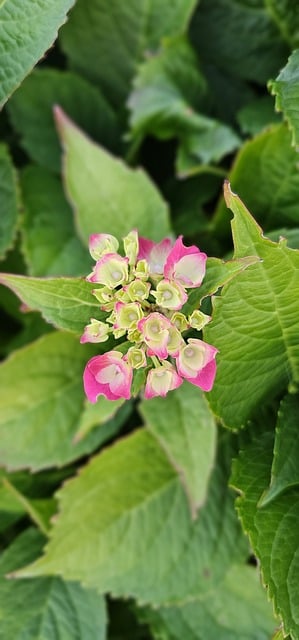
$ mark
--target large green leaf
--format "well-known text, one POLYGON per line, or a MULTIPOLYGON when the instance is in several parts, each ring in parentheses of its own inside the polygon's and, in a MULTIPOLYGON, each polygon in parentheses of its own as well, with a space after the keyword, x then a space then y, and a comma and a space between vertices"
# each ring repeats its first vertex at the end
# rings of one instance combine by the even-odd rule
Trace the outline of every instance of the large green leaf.
POLYGON ((73 67, 103 89, 104 95, 108 97, 118 110, 120 105, 124 105, 137 64, 147 52, 158 47, 162 37, 174 35, 185 31, 191 14, 196 4, 196 0, 174 0, 170 5, 168 0, 131 0, 127 2, 120 0, 112 0, 108 3, 104 0, 90 0, 88 6, 84 0, 77 0, 76 5, 70 16, 69 22, 62 30, 60 36, 62 47, 73 67))
POLYGON ((153 636, 157 640, 267 640, 271 637, 276 625, 271 609, 262 590, 256 569, 249 566, 233 565, 221 583, 203 596, 181 606, 141 610, 140 619, 149 623, 153 636))
POLYGON ((65 22, 68 10, 74 5, 74 0, 40 0, 36 2, 29 0, 7 0, 0 8, 0 39, 1 43, 0 60, 0 108, 56 39, 59 27, 65 22))
POLYGON ((136 597, 139 601, 158 604, 175 601, 205 593, 222 579, 232 562, 241 561, 248 552, 246 544, 233 508, 232 496, 226 485, 228 469, 224 451, 211 479, 208 500, 195 521, 191 519, 188 503, 179 479, 153 436, 144 429, 140 429, 94 458, 80 473, 78 477, 68 482, 59 493, 60 513, 53 528, 50 541, 44 557, 17 575, 33 576, 58 573, 68 579, 79 580, 103 593, 109 591, 115 595, 136 597), (80 525, 78 528, 78 514, 80 514, 80 525))
POLYGON ((292 53, 286 65, 281 71, 275 81, 270 83, 272 94, 276 96, 275 106, 278 111, 282 111, 292 134, 292 141, 295 147, 297 147, 299 143, 299 111, 298 107, 299 89, 299 51, 298 49, 292 53))
MULTIPOLYGON (((286 125, 282 125, 269 128, 244 145, 237 156, 229 177, 230 181, 235 192, 239 194, 255 217, 265 230, 277 228, 281 226, 294 226, 299 225, 299 187, 298 154, 291 146, 291 137, 286 125)), ((229 235, 229 218, 224 200, 220 201, 214 220, 214 232, 221 237, 229 235)))
POLYGON ((21 174, 21 187, 24 212, 21 231, 22 235, 22 247, 28 268, 29 276, 72 276, 87 275, 91 267, 91 260, 88 252, 76 235, 74 227, 72 211, 65 198, 60 180, 44 169, 36 166, 27 166, 21 174))
MULTIPOLYGON (((82 378, 83 369, 89 357, 95 353, 91 346, 81 345, 75 337, 67 333, 54 332, 41 338, 34 343, 17 351, 0 365, 0 403, 1 407, 0 426, 0 463, 10 469, 30 468, 35 470, 53 466, 61 466, 90 452, 111 436, 115 431, 113 420, 108 431, 101 425, 80 442, 74 442, 75 435, 85 418, 84 413, 89 410, 84 401, 82 378)), ((101 410, 98 414, 94 410, 92 418, 94 424, 101 424, 101 410)))
POLYGON ((24 82, 8 103, 8 110, 14 129, 20 134, 22 146, 33 160, 50 170, 59 171, 61 163, 61 151, 53 117, 53 105, 57 104, 61 106, 71 118, 97 141, 114 150, 119 150, 119 130, 114 112, 99 91, 83 78, 71 72, 51 69, 40 69, 33 72, 24 82))
POLYGON ((204 395, 195 387, 187 383, 165 398, 154 398, 149 401, 141 401, 140 410, 147 427, 163 448, 170 462, 178 472, 188 497, 193 515, 195 516, 199 508, 205 503, 210 475, 214 464, 216 441, 216 427, 215 422, 204 395))
POLYGON ((90 590, 84 589, 78 584, 65 582, 60 578, 43 578, 31 580, 12 580, 5 577, 9 573, 13 572, 17 567, 35 558, 40 552, 44 539, 35 529, 26 529, 0 557, 0 598, 1 602, 0 635, 1 640, 56 640, 106 640, 106 616, 105 603, 102 597, 90 590))
POLYGON ((90 234, 102 232, 110 233, 120 238, 136 227, 141 235, 147 236, 154 240, 159 240, 170 231, 167 205, 147 175, 141 169, 135 170, 129 168, 121 160, 114 157, 86 137, 59 108, 57 112, 57 122, 64 149, 64 166, 66 187, 70 201, 74 208, 78 230, 83 241, 87 243, 90 234))
POLYGON ((267 587, 270 595, 274 602, 276 612, 282 617, 284 625, 284 636, 290 632, 292 640, 299 640, 299 595, 298 591, 299 551, 298 537, 299 517, 299 488, 292 488, 279 496, 266 506, 259 507, 261 499, 265 490, 269 484, 273 452, 273 433, 260 433, 256 440, 241 453, 234 466, 232 483, 242 493, 237 502, 238 510, 244 529, 248 533, 252 547, 259 560, 264 583, 267 587))
POLYGON ((203 63, 214 64, 220 70, 244 79, 263 84, 271 77, 278 72, 279 68, 283 65, 289 49, 282 40, 278 29, 261 0, 250 2, 243 0, 237 0, 233 2, 229 0, 201 0, 191 26, 191 38, 198 52, 203 63))
POLYGON ((10 288, 20 299, 24 303, 26 311, 35 310, 40 311, 45 320, 58 328, 72 331, 79 334, 83 332, 84 327, 89 321, 91 317, 102 318, 107 315, 99 310, 99 305, 92 294, 93 285, 80 278, 34 278, 18 275, 2 273, 0 276, 0 283, 10 288))
POLYGON ((213 409, 227 426, 235 428, 243 426, 259 403, 286 388, 291 380, 299 381, 299 345, 298 341, 299 319, 299 252, 288 248, 284 239, 277 244, 262 236, 262 231, 238 197, 226 185, 226 202, 235 215, 232 225, 236 259, 250 254, 258 256, 262 260, 223 287, 221 296, 214 299, 213 322, 204 328, 204 338, 219 349, 216 381, 209 397, 213 409))
POLYGON ((274 451, 274 456, 271 473, 271 483, 269 488, 265 493, 262 499, 262 504, 266 504, 289 487, 299 484, 299 471, 298 467, 299 451, 299 435, 298 426, 299 404, 299 398, 298 394, 292 394, 285 397, 280 406, 276 428, 274 451))
POLYGON ((0 258, 3 258, 7 250, 11 248, 16 234, 18 213, 18 199, 16 175, 9 153, 5 145, 0 144, 0 149, 0 258))
POLYGON ((185 175, 190 172, 201 163, 207 164, 218 161, 225 155, 236 149, 240 142, 238 137, 231 128, 203 115, 199 112, 201 101, 205 88, 205 81, 199 70, 198 62, 195 54, 185 38, 176 38, 166 42, 156 55, 147 60, 139 67, 138 72, 134 80, 133 91, 130 96, 129 103, 131 114, 130 122, 133 136, 141 141, 143 136, 151 134, 163 139, 178 138, 180 143, 178 151, 177 166, 180 175, 185 175))

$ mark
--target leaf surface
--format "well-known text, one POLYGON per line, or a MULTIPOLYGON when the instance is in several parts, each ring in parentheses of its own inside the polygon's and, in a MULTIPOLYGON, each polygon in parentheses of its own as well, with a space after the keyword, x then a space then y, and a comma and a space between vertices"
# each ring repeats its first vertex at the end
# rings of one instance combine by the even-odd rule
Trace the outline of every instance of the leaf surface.
POLYGON ((91 0, 86 7, 86 0, 78 0, 67 25, 62 30, 60 36, 62 47, 74 69, 89 79, 103 90, 104 95, 108 97, 118 110, 120 105, 124 105, 137 64, 141 61, 146 53, 158 47, 162 38, 184 32, 187 28, 190 16, 196 4, 196 0, 174 0, 171 4, 166 0, 132 0, 128 3, 118 0, 112 0, 108 3, 104 0, 91 0), (77 47, 80 40, 80 49, 77 47), (102 64, 97 64, 100 59, 102 64))
POLYGON ((284 636, 289 633, 294 640, 299 639, 299 599, 298 586, 299 554, 298 537, 299 515, 299 492, 298 487, 289 489, 286 493, 280 495, 269 504, 259 508, 260 502, 265 490, 269 484, 273 452, 273 433, 264 432, 241 452, 234 466, 231 482, 241 493, 241 497, 237 501, 238 510, 244 529, 248 533, 253 550, 259 559, 263 580, 274 603, 276 612, 282 617, 284 625, 284 636))
MULTIPOLYGON (((30 468, 36 470, 53 466, 61 466, 81 457, 94 449, 115 432, 113 422, 110 428, 110 434, 101 426, 80 442, 75 444, 74 439, 79 426, 85 419, 84 414, 89 408, 85 406, 82 379, 83 369, 89 357, 94 354, 94 350, 89 346, 79 344, 77 338, 67 333, 54 332, 41 338, 35 342, 17 351, 0 365, 0 402, 1 406, 0 427, 0 463, 10 469, 30 468)), ((88 421, 100 424, 101 411, 97 416, 96 410, 88 421)))
POLYGON ((0 276, 0 283, 10 288, 20 299, 28 309, 26 310, 40 311, 46 321, 61 329, 65 329, 79 334, 83 332, 84 327, 89 321, 91 317, 102 318, 106 315, 99 311, 99 305, 92 293, 94 286, 81 278, 34 278, 18 275, 1 273, 0 276))
POLYGON ((143 170, 133 170, 86 137, 66 116, 61 110, 56 110, 57 123, 64 149, 64 165, 66 189, 71 203, 75 212, 77 226, 81 239, 87 244, 90 234, 102 232, 109 233, 120 238, 136 227, 141 235, 148 237, 154 240, 160 240, 170 232, 168 209, 164 200, 143 170))
POLYGON ((4 257, 8 249, 10 249, 13 243, 17 229, 18 209, 18 198, 16 174, 10 155, 6 146, 1 144, 0 147, 0 258, 4 257))
POLYGON ((73 276, 86 275, 90 272, 91 260, 89 253, 76 235, 74 227, 72 210, 65 197, 60 180, 44 168, 29 165, 22 172, 20 178, 24 211, 21 230, 22 236, 22 247, 30 276, 73 276))
POLYGON ((65 582, 60 578, 42 578, 31 580, 14 580, 5 578, 6 574, 13 572, 16 568, 33 559, 40 553, 44 538, 34 529, 26 529, 0 557, 0 592, 1 604, 0 637, 6 640, 16 640, 20 638, 34 640, 96 640, 106 640, 106 611, 104 599, 93 591, 84 589, 79 584, 65 582))
POLYGON ((234 218, 232 225, 236 258, 252 255, 258 256, 261 261, 254 265, 225 286, 220 297, 214 299, 213 322, 204 328, 204 338, 219 349, 216 381, 209 397, 212 408, 228 427, 238 428, 244 425, 256 407, 268 397, 272 397, 292 381, 299 381, 299 344, 298 340, 299 320, 299 252, 288 248, 283 240, 277 244, 263 237, 261 229, 253 219, 240 199, 226 186, 226 204, 233 210, 234 218))
POLYGON ((148 429, 161 445, 169 460, 180 476, 188 498, 193 516, 195 516, 199 508, 205 503, 210 475, 215 461, 216 441, 216 425, 214 419, 204 395, 196 388, 187 383, 165 398, 154 398, 149 401, 141 401, 140 410, 148 429))
POLYGON ((56 172, 60 172, 61 162, 61 150, 53 116, 53 105, 58 104, 81 127, 96 140, 112 150, 119 150, 119 137, 120 133, 115 114, 99 90, 91 85, 88 81, 74 73, 47 68, 34 70, 22 84, 8 103, 8 111, 14 128, 20 136, 23 149, 29 154, 30 158, 42 166, 56 172))
POLYGON ((269 83, 272 94, 276 96, 275 105, 277 110, 283 112, 283 115, 287 122, 292 135, 292 142, 295 147, 297 147, 299 143, 299 111, 298 107, 299 85, 299 50, 294 50, 287 63, 280 72, 275 81, 269 83))
POLYGON ((9 97, 56 39, 59 27, 65 22, 68 10, 74 5, 74 0, 39 0, 38 3, 31 0, 7 0, 0 8, 0 39, 1 43, 0 60, 0 109, 9 97))
POLYGON ((247 546, 234 512, 231 493, 226 487, 227 468, 218 464, 211 479, 208 499, 196 521, 192 521, 187 500, 177 475, 152 435, 144 429, 140 429, 94 458, 81 472, 79 476, 66 484, 59 493, 60 513, 53 528, 51 538, 44 557, 18 574, 29 576, 59 573, 68 579, 79 580, 103 593, 108 591, 123 597, 133 596, 142 602, 157 604, 172 602, 203 593, 221 580, 231 563, 247 556, 247 546), (78 510, 80 514, 80 528, 76 527, 78 510))

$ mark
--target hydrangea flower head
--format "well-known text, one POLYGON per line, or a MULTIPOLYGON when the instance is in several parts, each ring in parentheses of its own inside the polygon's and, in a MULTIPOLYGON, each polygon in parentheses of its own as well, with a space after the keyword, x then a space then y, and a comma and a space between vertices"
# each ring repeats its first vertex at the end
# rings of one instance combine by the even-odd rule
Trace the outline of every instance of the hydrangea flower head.
POLYGON ((212 318, 196 308, 188 317, 184 312, 184 306, 188 299, 188 290, 200 286, 204 277, 207 256, 195 246, 185 246, 181 235, 174 243, 169 237, 157 243, 139 236, 134 229, 123 239, 124 255, 118 253, 119 245, 118 240, 109 234, 93 234, 90 238, 90 252, 96 263, 87 280, 96 284, 93 293, 99 304, 99 309, 107 314, 105 321, 93 318, 84 330, 80 342, 103 343, 111 336, 122 342, 112 350, 89 359, 84 372, 84 388, 88 399, 95 403, 99 395, 104 395, 108 400, 130 399, 134 377, 138 370, 143 370, 145 383, 144 398, 151 398, 157 396, 165 397, 168 392, 179 387, 184 379, 206 391, 211 390, 216 374, 216 359, 217 349, 195 336, 212 318))

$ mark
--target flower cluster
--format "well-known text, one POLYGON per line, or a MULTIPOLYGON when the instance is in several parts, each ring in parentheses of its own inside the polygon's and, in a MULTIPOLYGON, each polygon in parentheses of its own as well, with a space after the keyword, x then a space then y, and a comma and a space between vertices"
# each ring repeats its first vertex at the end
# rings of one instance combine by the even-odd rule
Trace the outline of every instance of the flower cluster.
POLYGON ((181 310, 188 299, 188 290, 200 286, 204 276, 207 256, 195 246, 185 247, 180 236, 174 243, 168 238, 158 243, 139 237, 137 231, 133 230, 124 239, 124 257, 118 253, 119 243, 114 236, 107 234, 95 234, 90 237, 90 253, 96 263, 92 272, 86 279, 96 285, 93 291, 101 310, 107 312, 106 322, 92 319, 85 329, 80 342, 105 342, 111 334, 117 339, 125 337, 121 347, 91 358, 84 371, 84 386, 86 395, 91 402, 96 402, 98 396, 103 395, 112 401, 121 398, 130 399, 134 373, 143 369, 145 385, 144 397, 165 396, 168 392, 180 386, 185 379, 207 392, 212 389, 216 371, 216 348, 195 337, 185 337, 191 329, 200 331, 211 318, 197 309, 187 317, 181 310))

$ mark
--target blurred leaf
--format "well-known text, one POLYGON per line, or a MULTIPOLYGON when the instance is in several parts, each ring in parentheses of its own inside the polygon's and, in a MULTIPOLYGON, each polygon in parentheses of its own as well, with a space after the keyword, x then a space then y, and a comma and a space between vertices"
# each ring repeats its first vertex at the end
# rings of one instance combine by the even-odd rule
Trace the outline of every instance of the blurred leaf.
POLYGON ((0 637, 6 640, 14 640, 21 638, 51 640, 106 640, 106 618, 105 601, 96 592, 85 589, 78 584, 65 582, 60 578, 42 578, 35 580, 7 580, 5 575, 35 558, 40 552, 43 542, 43 537, 33 529, 26 529, 2 555, 0 559, 0 570, 1 574, 0 585, 1 612, 0 625, 0 637))
POLYGON ((165 398, 155 398, 141 402, 140 411, 146 426, 159 443, 166 454, 170 462, 178 473, 186 492, 193 517, 195 517, 199 508, 203 506, 206 500, 210 475, 215 462, 216 440, 216 426, 215 421, 204 396, 198 389, 186 382, 184 385, 165 398))
POLYGON ((245 424, 253 410, 268 397, 273 398, 278 391, 288 386, 289 381, 299 381, 299 353, 298 334, 299 310, 298 306, 299 294, 298 270, 299 266, 299 252, 288 248, 285 241, 276 244, 263 237, 261 228, 257 224, 239 198, 231 192, 228 184, 225 191, 227 205, 235 213, 232 225, 236 259, 249 255, 257 255, 261 260, 246 271, 223 287, 221 296, 214 299, 213 322, 204 328, 204 338, 219 349, 216 381, 209 397, 212 408, 228 427, 239 428, 245 424))
POLYGON ((213 0, 213 4, 208 0, 201 0, 191 24, 191 39, 203 63, 213 64, 221 70, 239 78, 264 85, 269 78, 278 72, 279 68, 283 65, 289 49, 281 39, 280 33, 263 3, 258 0, 253 3, 245 0, 213 0))
POLYGON ((45 535, 47 535, 50 527, 50 519, 56 511, 56 503, 55 499, 33 500, 29 499, 23 494, 10 482, 8 478, 3 478, 2 482, 7 491, 10 495, 12 499, 16 500, 19 504, 21 509, 30 517, 32 521, 40 530, 45 535))
POLYGON ((277 25, 283 37, 288 43, 292 49, 293 49, 299 46, 299 7, 297 3, 292 0, 266 0, 266 6, 277 25))
POLYGON ((13 244, 17 228, 18 210, 18 194, 16 174, 9 152, 6 146, 1 144, 0 147, 0 259, 3 258, 7 251, 13 244))
POLYGON ((166 0, 131 0, 125 3, 121 0, 112 0, 108 3, 104 0, 90 0, 87 7, 85 0, 77 0, 75 7, 66 26, 61 30, 60 39, 62 47, 73 68, 99 86, 118 111, 123 106, 131 84, 137 65, 149 51, 158 48, 163 37, 182 33, 186 31, 191 14, 196 4, 196 0, 173 0, 171 4, 166 0))
POLYGON ((113 150, 119 150, 120 145, 119 141, 120 133, 115 114, 98 89, 76 74, 66 71, 62 71, 48 68, 35 70, 22 84, 8 104, 8 110, 14 129, 20 134, 22 146, 32 159, 46 168, 58 172, 61 166, 61 151, 53 117, 53 105, 59 104, 74 121, 89 133, 94 139, 113 150))
MULTIPOLYGON (((236 158, 229 176, 233 189, 239 194, 260 224, 266 230, 285 225, 290 226, 299 225, 299 184, 298 155, 291 145, 291 137, 286 125, 282 124, 268 129, 243 145, 236 158)), ((229 217, 224 199, 221 199, 213 221, 214 232, 221 237, 226 237, 230 234, 229 227, 229 217)))
POLYGON ((85 326, 92 316, 100 319, 107 316, 99 310, 99 303, 95 301, 95 297, 91 293, 94 287, 94 283, 89 283, 80 278, 34 278, 3 273, 0 276, 0 283, 10 288, 20 299, 26 307, 26 311, 35 310, 40 311, 44 319, 58 328, 72 331, 78 334, 82 333, 85 326))
POLYGON ((237 119, 243 133, 247 135, 254 136, 260 133, 264 129, 270 125, 278 123, 281 119, 280 115, 274 111, 273 97, 267 95, 255 99, 255 100, 249 103, 241 109, 239 111, 237 115, 237 119))
POLYGON ((75 233, 72 210, 66 200, 59 179, 52 175, 46 169, 28 165, 21 174, 21 186, 24 211, 22 229, 23 242, 22 246, 29 272, 33 276, 71 276, 86 275, 90 272, 91 260, 89 253, 79 240, 75 233))
POLYGON ((299 144, 299 111, 298 107, 299 87, 299 50, 295 50, 291 55, 286 65, 281 71, 275 81, 269 83, 272 95, 276 96, 275 105, 276 109, 283 112, 283 116, 287 122, 292 135, 292 144, 297 148, 299 144))
POLYGON ((38 3, 31 0, 8 0, 0 6, 0 39, 1 43, 0 62, 0 109, 9 97, 56 39, 59 27, 65 22, 68 10, 73 6, 75 0, 39 0, 38 3))
POLYGON ((96 404, 87 403, 83 414, 82 414, 78 429, 75 435, 74 441, 77 442, 86 437, 91 430, 101 425, 103 425, 113 418, 125 401, 123 399, 112 401, 107 399, 103 396, 99 396, 97 400, 96 404))
MULTIPOLYGON (((84 413, 89 409, 85 406, 82 379, 83 369, 88 359, 96 353, 90 346, 80 345, 78 340, 70 334, 61 332, 54 332, 41 338, 34 343, 16 352, 0 365, 0 403, 1 407, 0 426, 0 463, 7 468, 14 469, 30 468, 35 471, 44 468, 64 465, 89 453, 112 436, 115 432, 115 426, 112 422, 106 431, 103 425, 94 430, 78 444, 74 440, 80 424, 85 421, 84 413)), ((98 415, 93 413, 94 424, 99 424, 101 420, 101 410, 98 415)), ((123 413, 123 421, 127 418, 128 413, 123 413)))
POLYGON ((299 448, 298 416, 299 414, 299 394, 286 395, 281 403, 278 416, 276 427, 274 449, 274 456, 272 466, 270 487, 265 492, 261 500, 262 507, 267 504, 288 488, 299 484, 299 472, 298 468, 299 448))
POLYGON ((149 624, 154 638, 160 640, 268 640, 275 629, 276 623, 265 595, 262 590, 256 569, 250 566, 232 565, 222 582, 214 589, 203 596, 181 606, 160 608, 155 610, 148 608, 140 611, 140 618, 149 624))
POLYGON ((103 593, 109 591, 115 596, 133 596, 143 603, 148 602, 155 604, 167 603, 204 594, 223 578, 232 562, 242 562, 247 553, 247 546, 234 511, 231 492, 225 487, 230 462, 224 450, 217 466, 212 474, 208 499, 196 521, 192 521, 187 501, 179 479, 156 441, 146 429, 140 429, 97 456, 81 471, 79 476, 68 482, 59 493, 60 513, 53 528, 51 538, 44 557, 18 573, 18 577, 60 573, 66 578, 79 580, 103 593), (80 513, 80 527, 78 527, 78 509, 80 513))
POLYGON ((284 636, 289 633, 292 639, 296 640, 299 636, 298 613, 299 609, 298 584, 298 556, 299 496, 298 487, 290 489, 272 501, 269 505, 259 508, 260 501, 266 488, 269 484, 273 451, 273 433, 264 431, 240 454, 234 465, 232 480, 233 485, 241 492, 241 496, 237 499, 238 510, 244 529, 248 533, 253 551, 257 555, 261 569, 263 580, 274 603, 275 611, 283 618, 284 636))
POLYGON ((134 81, 134 87, 129 99, 129 106, 131 110, 131 122, 132 136, 140 140, 145 135, 150 134, 165 139, 177 137, 179 141, 177 161, 177 171, 179 176, 186 176, 200 163, 206 164, 219 161, 222 157, 236 149, 241 141, 232 129, 199 113, 201 99, 205 89, 205 82, 199 70, 198 62, 193 50, 185 39, 177 38, 165 42, 163 48, 155 55, 141 65, 134 81))
POLYGON ((87 243, 90 234, 102 232, 110 233, 120 238, 136 227, 140 235, 147 236, 154 240, 160 240, 170 232, 168 209, 165 201, 143 170, 133 170, 126 166, 121 160, 114 157, 86 137, 59 108, 57 112, 57 123, 65 153, 64 158, 66 188, 70 201, 74 208, 78 230, 83 241, 87 243))

